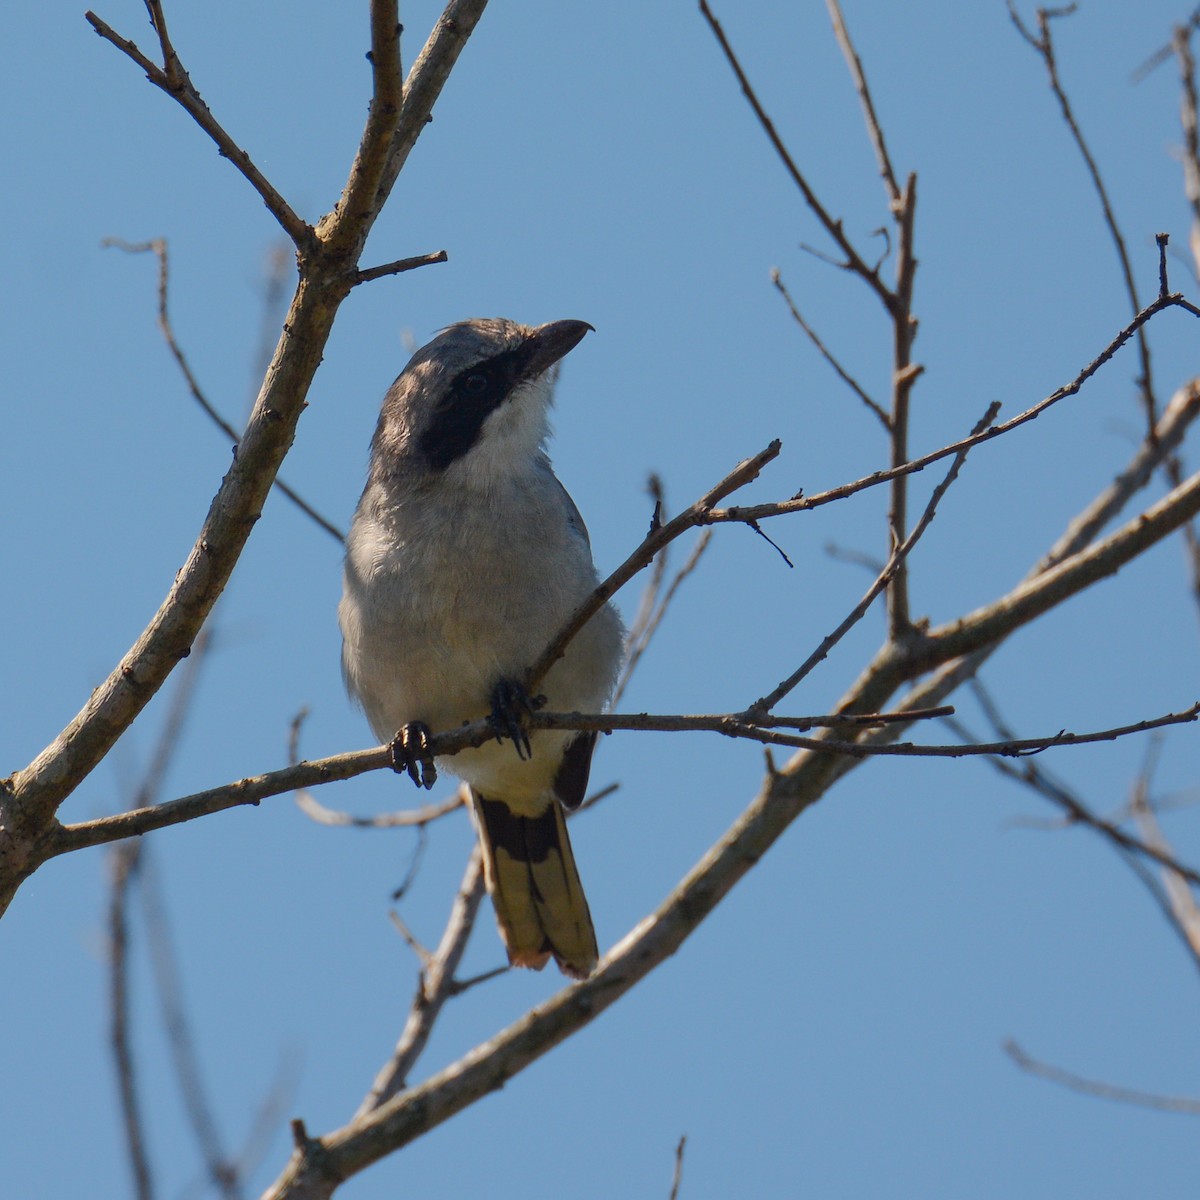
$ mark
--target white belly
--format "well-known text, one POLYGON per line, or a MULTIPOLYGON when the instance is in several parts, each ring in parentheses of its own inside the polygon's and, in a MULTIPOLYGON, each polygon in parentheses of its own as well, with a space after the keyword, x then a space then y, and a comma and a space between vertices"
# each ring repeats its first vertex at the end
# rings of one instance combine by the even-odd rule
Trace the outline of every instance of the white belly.
MULTIPOLYGON (((450 503, 425 498, 396 514, 371 503, 369 491, 357 513, 348 546, 344 595, 338 612, 344 637, 343 664, 348 688, 361 702, 377 738, 387 741, 406 723, 423 720, 435 733, 484 716, 490 711, 492 690, 501 679, 519 679, 597 581, 586 540, 567 522, 565 509, 507 496, 504 504, 455 494, 450 503), (498 517, 499 510, 523 514, 519 530, 498 517)), ((607 605, 577 637, 542 686, 552 710, 598 711, 607 702, 621 653, 622 630, 616 612, 607 605)), ((512 744, 492 744, 455 756, 444 766, 485 791, 502 786, 507 797, 545 793, 557 767, 563 735, 544 732, 535 736, 533 761, 520 764, 512 744)))

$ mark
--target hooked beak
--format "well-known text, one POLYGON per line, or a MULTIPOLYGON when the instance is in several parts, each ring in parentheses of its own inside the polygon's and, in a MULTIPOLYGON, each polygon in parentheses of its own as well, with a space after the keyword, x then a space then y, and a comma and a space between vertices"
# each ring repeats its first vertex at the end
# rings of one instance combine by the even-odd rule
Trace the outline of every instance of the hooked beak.
POLYGON ((595 330, 589 323, 578 320, 561 320, 541 325, 536 328, 528 340, 525 349, 528 357, 523 375, 533 377, 539 375, 555 364, 579 343, 587 332, 595 330))

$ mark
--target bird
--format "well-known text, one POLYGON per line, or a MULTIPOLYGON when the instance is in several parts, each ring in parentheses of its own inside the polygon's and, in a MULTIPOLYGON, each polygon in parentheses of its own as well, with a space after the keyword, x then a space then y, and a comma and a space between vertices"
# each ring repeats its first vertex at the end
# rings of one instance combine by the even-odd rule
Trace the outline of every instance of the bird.
POLYGON ((482 852, 486 882, 510 964, 541 970, 552 956, 564 975, 586 979, 598 962, 597 939, 564 819, 585 797, 597 733, 523 729, 523 715, 544 703, 553 711, 602 712, 611 697, 624 649, 625 632, 618 612, 608 602, 589 619, 539 685, 542 696, 528 697, 521 682, 537 658, 599 582, 583 517, 554 472, 545 447, 558 364, 594 327, 581 320, 559 320, 532 327, 504 318, 472 318, 449 326, 416 352, 386 394, 371 445, 366 483, 347 537, 340 616, 343 676, 378 739, 392 745, 393 767, 429 787, 439 766, 465 781, 482 852), (432 731, 447 731, 482 718, 491 719, 496 739, 431 763, 427 746, 432 731))

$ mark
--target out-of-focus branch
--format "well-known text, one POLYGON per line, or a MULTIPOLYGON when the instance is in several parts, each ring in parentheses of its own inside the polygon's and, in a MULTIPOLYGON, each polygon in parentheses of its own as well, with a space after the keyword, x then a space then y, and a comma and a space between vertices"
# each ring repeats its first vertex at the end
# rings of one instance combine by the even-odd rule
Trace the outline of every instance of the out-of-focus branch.
POLYGON ((154 1200, 154 1188, 146 1140, 131 1031, 131 1005, 129 981, 129 890, 141 843, 121 843, 109 857, 110 875, 108 941, 110 1044, 114 1059, 125 1144, 130 1163, 136 1200, 154 1200))
POLYGON ((1175 30, 1172 47, 1179 63, 1181 95, 1181 125, 1184 140, 1182 158, 1185 194, 1192 211, 1192 218, 1189 241, 1192 255, 1194 276, 1200 280, 1200 122, 1198 108, 1195 62, 1191 47, 1191 33, 1195 26, 1191 23, 1175 30))
POLYGON ((192 1034, 161 895, 155 875, 148 862, 143 860, 140 880, 144 918, 167 1039, 186 1114, 199 1148, 209 1182, 224 1200, 240 1200, 244 1193, 237 1165, 225 1149, 200 1068, 200 1058, 192 1034))
POLYGON ((672 1183, 669 1195, 669 1200, 678 1200, 682 1179, 682 1172, 685 1148, 687 1139, 686 1135, 682 1135, 677 1143, 675 1151, 672 1183))
POLYGON ((1200 1098, 1161 1095, 1118 1086, 1087 1078, 1036 1059, 1029 1055, 1012 1039, 1004 1043, 1004 1050, 1022 1070, 1083 1094, 1153 1109, 1191 1115, 1200 1115, 1200 1098))
POLYGON ((462 958, 485 892, 482 856, 477 844, 472 851, 439 945, 425 963, 419 977, 417 990, 403 1031, 391 1059, 379 1074, 356 1114, 362 1116, 376 1109, 405 1087, 408 1073, 423 1050, 445 1003, 457 990, 455 975, 462 958))
MULTIPOLYGON (((381 829, 388 828, 423 828, 430 823, 462 806, 464 801, 461 791, 457 791, 446 800, 407 810, 364 816, 358 816, 322 805, 308 790, 298 789, 294 794, 294 800, 298 808, 316 823, 336 827, 381 829)), ((288 767, 296 767, 300 762, 299 746, 300 732, 309 711, 303 707, 294 717, 290 725, 288 739, 288 767)))
MULTIPOLYGON (((647 610, 644 620, 636 621, 630 631, 626 656, 611 702, 614 706, 618 704, 642 658, 662 623, 679 590, 696 568, 711 543, 713 532, 710 527, 701 532, 687 558, 663 590, 659 579, 658 586, 647 592, 653 599, 647 610)), ((667 561, 665 552, 656 561, 663 564, 667 561)))
MULTIPOLYGON (((1195 965, 1200 968, 1200 910, 1191 887, 1199 881, 1177 865, 1177 859, 1160 825, 1150 798, 1150 763, 1135 782, 1131 808, 1144 842, 1156 852, 1161 867, 1162 885, 1166 900, 1166 913, 1189 952, 1195 965), (1172 860, 1169 866, 1163 858, 1172 860)), ((1158 748, 1156 743, 1152 748, 1152 752, 1158 748)))
MULTIPOLYGON (((101 245, 114 247, 133 254, 152 252, 158 261, 158 296, 157 323, 169 350, 177 365, 193 398, 209 418, 231 442, 236 452, 241 437, 231 424, 222 416, 203 391, 175 334, 169 311, 169 253, 166 239, 160 238, 138 243, 131 243, 116 237, 105 237, 101 245)), ((342 544, 345 539, 344 532, 317 511, 283 480, 277 477, 272 485, 316 524, 342 544)))

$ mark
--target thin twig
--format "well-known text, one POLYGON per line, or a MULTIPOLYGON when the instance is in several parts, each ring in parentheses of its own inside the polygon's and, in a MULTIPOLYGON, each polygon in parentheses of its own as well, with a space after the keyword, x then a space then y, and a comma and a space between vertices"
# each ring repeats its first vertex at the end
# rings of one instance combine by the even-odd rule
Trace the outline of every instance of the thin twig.
POLYGON ((665 524, 653 524, 643 541, 593 592, 576 610, 526 674, 525 688, 532 695, 546 673, 562 655, 570 641, 596 612, 627 582, 648 565, 669 543, 689 529, 707 523, 717 502, 756 479, 763 468, 780 454, 781 443, 775 439, 764 450, 740 463, 722 480, 681 513, 665 524))
MULTIPOLYGON (((102 239, 102 246, 117 248, 132 254, 152 252, 158 260, 158 298, 157 323, 169 350, 177 365, 193 398, 209 418, 231 441, 236 452, 241 436, 208 399, 200 385, 175 334, 169 311, 169 254, 167 240, 160 238, 138 243, 132 243, 112 236, 102 239)), ((272 485, 321 528, 341 543, 345 540, 344 532, 318 512, 283 480, 277 477, 272 485)))
MULTIPOLYGON (((1118 224, 1112 202, 1095 158, 1082 132, 1060 78, 1050 23, 1052 19, 1071 15, 1077 9, 1074 4, 1062 9, 1052 10, 1041 8, 1037 10, 1038 34, 1034 35, 1023 23, 1012 0, 1006 0, 1010 18, 1022 36, 1041 56, 1047 70, 1051 89, 1059 105, 1063 119, 1084 162, 1101 207, 1104 220, 1114 246, 1132 313, 1137 314, 1141 308, 1131 261, 1124 236, 1118 224)), ((1137 379, 1150 437, 1157 422, 1157 406, 1152 375, 1150 348, 1144 330, 1139 329, 1137 336, 1141 375, 1137 379)))
POLYGON ((744 95, 781 161, 812 212, 845 257, 845 262, 836 264, 862 278, 875 293, 890 314, 894 309, 895 297, 882 280, 877 270, 869 266, 845 234, 841 220, 835 218, 827 211, 796 164, 758 98, 724 32, 705 0, 699 0, 699 7, 736 77, 744 95))
MULTIPOLYGON (((1070 788, 1055 776, 1043 765, 1026 758, 1018 765, 999 757, 987 758, 988 765, 1002 775, 1048 800, 1065 815, 1053 827, 1057 829, 1087 828, 1105 838, 1138 875, 1173 926, 1172 915, 1161 891, 1152 878, 1147 878, 1141 868, 1141 859, 1149 859, 1165 871, 1170 870, 1184 879, 1200 878, 1200 873, 1177 860, 1169 851, 1129 834, 1114 821, 1098 815, 1070 788)), ((945 724, 967 744, 977 744, 979 739, 959 719, 946 719, 945 724)), ((1011 739, 1011 730, 998 730, 1006 739, 1011 739)))
POLYGON ((1011 419, 900 465, 873 473, 858 480, 809 496, 799 495, 787 501, 755 505, 713 509, 705 518, 705 523, 750 522, 813 509, 890 481, 901 475, 912 474, 963 449, 1000 437, 1033 420, 1062 400, 1078 393, 1086 382, 1108 363, 1122 346, 1148 321, 1169 308, 1179 308, 1193 316, 1200 317, 1200 309, 1179 293, 1171 293, 1152 302, 1116 335, 1109 344, 1068 383, 1011 419))
POLYGON ((229 160, 251 185, 284 231, 301 252, 308 250, 313 238, 313 228, 295 213, 289 204, 262 173, 247 154, 219 124, 193 85, 187 72, 167 41, 160 11, 156 24, 162 43, 169 48, 169 57, 162 68, 144 55, 133 42, 121 36, 92 11, 85 12, 85 17, 96 33, 125 54, 144 71, 148 80, 178 102, 215 143, 221 156, 229 160))
MULTIPOLYGON (((637 611, 629 626, 626 637, 625 655, 619 679, 609 706, 615 706, 635 668, 630 663, 635 659, 636 648, 643 642, 647 629, 658 607, 671 557, 671 546, 667 545, 654 560, 653 567, 640 595, 637 611)), ((653 531, 661 527, 666 510, 664 482, 657 473, 651 472, 647 478, 646 490, 653 503, 649 529, 653 531)))
POLYGON ((356 276, 356 283, 361 284, 377 279, 410 271, 424 266, 447 262, 449 257, 445 250, 406 258, 359 270, 356 276))
MULTIPOLYGON (((895 577, 903 563, 932 521, 942 497, 957 477, 969 451, 969 446, 958 453, 944 478, 934 490, 920 519, 902 545, 898 546, 862 598, 835 630, 825 637, 798 669, 780 683, 774 690, 751 705, 749 711, 755 714, 767 713, 787 695, 822 661, 826 658, 831 650, 866 613, 876 598, 895 577)), ((973 431, 978 432, 993 422, 999 408, 998 401, 992 403, 973 431)))
MULTIPOLYGON (((1155 69, 1170 58, 1175 50, 1174 42, 1168 42, 1152 55, 1131 74, 1131 82, 1140 83, 1155 69)), ((1187 38, 1200 24, 1200 6, 1198 6, 1189 17, 1185 23, 1176 29, 1176 34, 1187 38)))
POLYGON ((687 1138, 686 1134, 681 1136, 675 1148, 673 1176, 668 1200, 678 1200, 680 1192, 684 1154, 687 1138))
POLYGON ((819 336, 802 315, 782 279, 779 269, 773 269, 771 273, 771 281, 784 299, 794 320, 808 337, 818 351, 839 377, 877 418, 886 430, 890 432, 891 420, 888 414, 862 387, 848 372, 826 346, 819 336))
POLYGON ((417 957, 423 969, 429 966, 433 955, 414 935, 397 911, 393 910, 389 912, 389 918, 398 931, 405 942, 417 957))
MULTIPOLYGON (((1026 575, 1026 583, 1065 563, 1094 543, 1102 531, 1127 505, 1130 499, 1147 486, 1163 458, 1180 444, 1186 432, 1200 416, 1200 386, 1190 385, 1177 392, 1163 414, 1153 440, 1148 439, 1140 444, 1129 463, 1106 488, 1073 519, 1048 551, 1026 575)), ((974 677, 985 662, 1005 642, 1006 635, 943 663, 930 675, 913 686, 897 706, 901 711, 909 707, 921 709, 942 703, 964 682, 974 677)), ((885 740, 897 735, 901 727, 896 725, 865 734, 867 740, 885 740)), ((874 705, 887 704, 890 692, 871 698, 874 705)))
POLYGON ((485 891, 482 856, 477 844, 472 851, 439 945, 424 961, 415 996, 406 1023, 391 1059, 379 1074, 356 1114, 360 1117, 374 1111, 405 1087, 408 1074, 423 1050, 445 1003, 456 991, 454 977, 463 955, 485 891))
POLYGON ((124 843, 114 848, 109 860, 110 878, 108 929, 108 956, 110 1043, 115 1063, 123 1130, 137 1200, 153 1200, 154 1188, 147 1147, 131 1031, 131 1012, 129 956, 128 900, 131 883, 138 861, 142 843, 124 843))
MULTIPOLYGON (((635 622, 628 639, 626 657, 611 702, 614 706, 619 703, 637 667, 662 623, 671 604, 682 585, 695 570, 711 542, 713 532, 711 528, 702 530, 688 557, 674 576, 659 600, 643 622, 635 622)), ((655 561, 665 564, 667 556, 665 552, 655 561)))
MULTIPOLYGON (((1189 723, 1200 717, 1200 703, 1186 709, 1100 731, 1076 733, 1065 730, 1042 737, 973 745, 886 744, 799 736, 776 732, 796 718, 759 717, 753 713, 701 715, 599 714, 534 712, 526 718, 530 730, 677 732, 711 732, 770 745, 782 745, 857 758, 873 756, 956 757, 987 755, 1021 756, 1049 749, 1110 741, 1170 725, 1189 723)), ((62 827, 56 837, 50 856, 138 835, 269 798, 302 787, 351 778, 368 771, 393 768, 390 746, 381 746, 296 765, 139 810, 62 827)), ((497 736, 487 719, 435 735, 429 740, 430 753, 439 758, 465 749, 483 744, 497 736)), ((904 714, 906 722, 923 715, 942 715, 944 708, 904 714)), ((873 714, 867 724, 877 722, 873 714)))
POLYGON ((1029 1055, 1012 1039, 1004 1043, 1003 1049, 1022 1070, 1083 1094, 1153 1109, 1190 1115, 1200 1115, 1200 1099, 1180 1096, 1168 1096, 1131 1089, 1090 1079, 1038 1060, 1029 1055))
POLYGON ((894 214, 899 212, 902 196, 886 145, 883 130, 877 116, 863 67, 848 31, 838 0, 827 0, 827 6, 838 43, 849 67, 862 108, 870 139, 875 152, 881 177, 885 184, 894 214))

